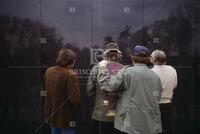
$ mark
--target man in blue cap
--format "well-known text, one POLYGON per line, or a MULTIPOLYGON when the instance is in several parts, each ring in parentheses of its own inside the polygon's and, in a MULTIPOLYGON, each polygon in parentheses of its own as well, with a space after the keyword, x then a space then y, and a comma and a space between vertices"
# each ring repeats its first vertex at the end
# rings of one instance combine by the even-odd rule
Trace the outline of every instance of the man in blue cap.
MULTIPOLYGON (((126 67, 120 70, 116 76, 110 76, 108 72, 107 75, 102 75, 102 80, 100 84, 101 89, 110 92, 116 92, 116 91, 120 92, 115 110, 115 117, 114 122, 116 130, 117 128, 122 133, 135 134, 157 134, 162 132, 161 117, 159 108, 159 104, 161 93, 162 88, 161 83, 159 78, 153 71, 148 68, 146 64, 148 63, 150 58, 149 49, 143 46, 136 46, 133 50, 131 55, 130 55, 134 66, 130 67, 126 67)), ((107 65, 101 64, 102 67, 107 65)))

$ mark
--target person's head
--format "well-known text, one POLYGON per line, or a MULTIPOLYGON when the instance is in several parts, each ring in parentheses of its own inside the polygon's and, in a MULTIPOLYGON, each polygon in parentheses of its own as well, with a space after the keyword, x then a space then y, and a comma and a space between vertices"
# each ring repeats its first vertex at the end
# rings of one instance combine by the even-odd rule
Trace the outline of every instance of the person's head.
POLYGON ((69 66, 73 67, 75 63, 77 56, 75 52, 70 49, 61 49, 59 52, 58 56, 56 60, 56 64, 63 67, 68 67, 69 66))
POLYGON ((120 49, 119 51, 119 46, 115 43, 110 43, 106 45, 106 49, 104 53, 104 57, 105 56, 107 60, 114 61, 120 61, 120 60, 122 56, 120 49))
POLYGON ((166 64, 166 55, 164 51, 160 50, 154 50, 151 55, 151 62, 155 65, 162 65, 166 64))
POLYGON ((137 63, 148 64, 150 61, 149 49, 143 46, 142 46, 138 45, 140 46, 135 46, 133 50, 131 56, 130 54, 133 63, 137 63))

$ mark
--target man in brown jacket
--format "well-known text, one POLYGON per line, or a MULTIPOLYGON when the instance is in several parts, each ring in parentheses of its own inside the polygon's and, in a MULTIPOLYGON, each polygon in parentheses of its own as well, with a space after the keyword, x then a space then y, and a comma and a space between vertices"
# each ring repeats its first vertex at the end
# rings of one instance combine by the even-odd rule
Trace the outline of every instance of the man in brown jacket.
POLYGON ((69 49, 62 49, 59 53, 56 61, 57 65, 52 67, 48 68, 44 76, 43 90, 45 91, 46 95, 45 94, 44 107, 44 116, 45 120, 51 127, 52 134, 74 134, 75 132, 75 114, 79 105, 80 101, 79 81, 73 69, 77 55, 71 50, 69 49))

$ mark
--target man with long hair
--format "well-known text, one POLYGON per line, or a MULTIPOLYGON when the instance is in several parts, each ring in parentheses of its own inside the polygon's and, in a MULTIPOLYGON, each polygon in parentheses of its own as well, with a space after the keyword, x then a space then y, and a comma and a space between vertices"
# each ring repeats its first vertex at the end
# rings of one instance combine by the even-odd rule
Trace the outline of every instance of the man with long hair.
POLYGON ((73 69, 77 57, 76 54, 72 50, 68 49, 61 49, 58 55, 56 62, 57 65, 49 68, 47 70, 45 73, 44 78, 43 89, 46 93, 44 107, 44 114, 45 122, 46 122, 50 125, 52 134, 75 134, 75 127, 76 125, 75 114, 79 105, 80 101, 79 81, 73 69))

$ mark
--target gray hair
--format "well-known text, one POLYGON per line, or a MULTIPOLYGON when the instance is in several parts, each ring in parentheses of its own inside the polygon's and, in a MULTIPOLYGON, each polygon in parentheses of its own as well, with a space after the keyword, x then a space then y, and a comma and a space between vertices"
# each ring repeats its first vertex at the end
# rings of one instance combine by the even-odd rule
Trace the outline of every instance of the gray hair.
POLYGON ((164 51, 160 50, 154 50, 151 55, 152 58, 152 62, 155 64, 161 65, 166 64, 166 55, 164 51))

